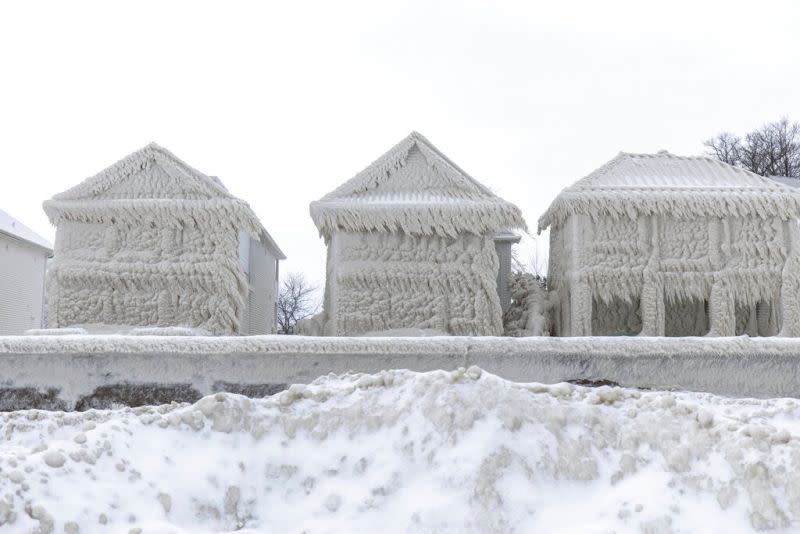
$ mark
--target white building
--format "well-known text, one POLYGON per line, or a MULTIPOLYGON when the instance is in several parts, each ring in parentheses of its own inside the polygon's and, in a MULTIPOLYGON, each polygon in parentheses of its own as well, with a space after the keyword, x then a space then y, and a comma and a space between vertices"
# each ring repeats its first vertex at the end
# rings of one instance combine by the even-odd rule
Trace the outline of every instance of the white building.
POLYGON ((52 254, 52 247, 46 240, 16 220, 4 211, 0 210, 0 335, 22 335, 26 330, 41 328, 43 324, 44 304, 44 282, 47 260, 52 254))
POLYGON ((325 335, 357 335, 366 333, 424 331, 456 335, 499 335, 503 332, 501 294, 508 305, 507 274, 500 269, 510 269, 510 250, 517 237, 505 230, 526 228, 518 207, 495 195, 445 156, 420 134, 414 132, 360 173, 318 201, 311 203, 311 216, 328 246, 324 313, 317 321, 325 335))
POLYGON ((663 151, 656 154, 620 154, 598 170, 562 191, 539 221, 539 231, 550 228, 549 289, 557 295, 553 319, 556 336, 572 336, 634 334, 665 336, 800 335, 800 237, 797 220, 800 210, 800 190, 707 157, 679 157, 663 151))
POLYGON ((57 226, 55 255, 48 273, 49 326, 104 325, 201 328, 218 335, 274 333, 279 260, 286 258, 246 203, 230 194, 217 177, 209 177, 192 168, 161 147, 151 144, 43 204, 51 222, 57 226))

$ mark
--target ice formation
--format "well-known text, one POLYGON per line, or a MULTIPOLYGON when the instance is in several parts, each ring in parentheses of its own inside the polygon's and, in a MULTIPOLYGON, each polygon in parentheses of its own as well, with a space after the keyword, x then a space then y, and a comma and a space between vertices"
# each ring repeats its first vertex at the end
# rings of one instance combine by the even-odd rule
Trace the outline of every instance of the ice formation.
POLYGON ((798 230, 800 191, 707 157, 679 157, 662 151, 654 155, 623 153, 590 175, 560 193, 539 222, 540 230, 551 226, 549 286, 557 295, 553 319, 557 335, 573 336, 619 334, 666 335, 716 335, 800 335, 800 237, 798 230))
POLYGON ((225 393, 206 397, 194 404, 74 413, 32 411, 0 413, 0 532, 139 532, 180 533, 225 532, 499 532, 738 533, 771 530, 786 532, 800 521, 800 400, 736 400, 704 394, 647 392, 618 388, 512 383, 473 367, 449 372, 386 371, 373 375, 328 376, 259 401, 225 393))
POLYGON ((202 328, 218 334, 239 333, 247 304, 248 280, 239 256, 241 231, 267 244, 279 259, 283 256, 246 203, 232 196, 217 179, 198 172, 161 147, 151 143, 93 177, 45 202, 44 209, 57 230, 54 258, 48 272, 49 318, 52 328, 88 323, 166 327, 174 326, 202 328))
POLYGON ((504 315, 504 335, 516 337, 535 336, 545 336, 550 334, 551 320, 550 305, 547 290, 542 280, 532 274, 517 271, 511 274, 509 285, 512 302, 509 308, 504 315))
MULTIPOLYGON (((498 197, 463 171, 418 133, 414 132, 362 172, 318 201, 310 203, 311 216, 328 246, 324 315, 316 321, 324 324, 323 333, 330 335, 351 335, 397 329, 433 329, 457 335, 497 335, 502 331, 501 308, 497 292, 498 261, 493 236, 502 229, 526 228, 518 208, 498 197)), ((303 327, 311 330, 314 325, 310 323, 303 327)))

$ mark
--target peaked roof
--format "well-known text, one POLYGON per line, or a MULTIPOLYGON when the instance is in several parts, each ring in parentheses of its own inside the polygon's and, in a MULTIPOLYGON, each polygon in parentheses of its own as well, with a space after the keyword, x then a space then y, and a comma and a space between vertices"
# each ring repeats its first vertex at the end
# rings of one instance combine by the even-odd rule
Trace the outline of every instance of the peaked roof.
POLYGON ((0 210, 0 233, 4 233, 31 244, 44 249, 49 252, 52 252, 52 245, 44 238, 20 222, 5 211, 0 210))
POLYGON ((506 228, 527 228, 517 206, 502 199, 455 164, 419 133, 413 132, 365 169, 334 190, 310 205, 311 216, 321 234, 327 238, 336 229, 348 231, 402 231, 412 234, 456 236, 464 231, 481 235, 506 228))
POLYGON ((160 220, 191 221, 208 220, 213 224, 228 222, 234 229, 245 231, 269 245, 282 260, 285 256, 245 201, 230 194, 218 177, 207 176, 188 165, 166 149, 153 142, 89 178, 43 203, 43 207, 53 225, 63 220, 73 220, 87 222, 103 222, 108 220, 136 222, 144 220, 160 220))
POLYGON ((800 178, 795 177, 775 176, 768 177, 772 180, 787 186, 795 188, 800 187, 800 178))
POLYGON ((151 143, 115 163, 102 171, 71 188, 54 196, 52 200, 76 200, 96 197, 108 192, 114 187, 129 179, 148 171, 157 169, 165 176, 182 180, 187 194, 194 197, 205 198, 234 198, 216 177, 210 177, 194 169, 181 160, 171 152, 155 143, 151 143))
POLYGON ((552 225, 560 224, 572 214, 587 214, 593 217, 604 215, 615 217, 659 214, 683 218, 736 216, 787 219, 800 216, 800 191, 776 181, 706 156, 676 156, 664 150, 654 154, 621 153, 606 164, 561 192, 539 220, 539 232, 552 225))

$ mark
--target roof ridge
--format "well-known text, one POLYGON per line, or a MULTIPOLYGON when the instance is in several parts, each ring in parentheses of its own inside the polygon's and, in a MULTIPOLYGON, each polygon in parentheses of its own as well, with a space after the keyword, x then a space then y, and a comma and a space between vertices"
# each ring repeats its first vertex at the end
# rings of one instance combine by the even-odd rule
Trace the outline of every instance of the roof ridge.
MULTIPOLYGON (((772 181, 768 178, 753 172, 747 169, 733 165, 713 157, 707 154, 688 155, 684 156, 663 151, 663 155, 674 159, 687 160, 701 160, 745 175, 754 178, 764 181, 765 184, 770 185, 772 181)), ((659 153, 652 155, 657 156, 661 154, 661 150, 659 153)))
POLYGON ((580 213, 603 214, 615 217, 627 215, 633 217, 636 213, 653 214, 677 214, 681 216, 746 216, 755 215, 763 218, 777 216, 785 219, 800 216, 800 190, 736 166, 731 165, 706 155, 682 156, 664 152, 652 154, 621 153, 590 174, 562 190, 539 220, 539 230, 560 222, 571 214, 580 213), (638 159, 646 161, 631 161, 615 171, 621 163, 638 159))
POLYGON ((440 150, 422 134, 412 130, 412 135, 414 135, 436 154, 452 167, 460 174, 471 182, 483 192, 486 194, 493 196, 497 196, 495 193, 464 170, 440 150))
POLYGON ((565 190, 574 187, 588 187, 588 179, 605 175, 622 161, 626 158, 663 158, 677 160, 704 161, 761 181, 770 188, 774 188, 771 180, 767 177, 762 176, 747 169, 729 164, 705 154, 691 155, 681 155, 672 153, 666 150, 661 150, 655 153, 644 153, 620 151, 616 156, 604 164, 566 188, 565 190))
POLYGON ((413 130, 409 135, 349 180, 310 205, 311 215, 320 232, 327 237, 336 227, 357 231, 370 229, 387 230, 398 229, 411 233, 439 233, 451 235, 464 230, 476 233, 494 229, 492 225, 526 228, 518 207, 503 199, 463 170, 419 132, 413 130), (402 189, 403 182, 396 182, 401 186, 396 192, 389 186, 384 202, 366 202, 363 193, 377 189, 383 184, 390 182, 395 173, 405 166, 410 153, 416 147, 423 158, 427 173, 436 178, 430 188, 420 187, 421 197, 418 202, 401 202, 401 198, 413 193, 402 189), (440 192, 438 201, 431 200, 429 193, 435 189, 440 192), (476 221, 465 220, 467 212, 474 214, 476 221))
POLYGON ((118 160, 97 173, 85 179, 76 185, 64 191, 53 196, 53 200, 72 200, 101 193, 132 174, 136 171, 135 166, 151 158, 155 161, 163 158, 183 170, 190 176, 213 191, 224 197, 234 198, 227 190, 208 176, 189 165, 170 151, 154 142, 150 143, 118 160))
POLYGON ((319 201, 329 201, 345 196, 353 195, 373 189, 384 183, 399 169, 404 166, 408 155, 415 146, 419 148, 429 165, 435 170, 437 165, 430 160, 430 154, 426 154, 426 149, 436 157, 440 159, 458 175, 473 187, 485 195, 493 197, 497 196, 494 192, 470 175, 454 162, 418 131, 414 130, 390 149, 354 176, 333 190, 322 197, 319 201))
MULTIPOLYGON (((276 249, 279 256, 286 257, 247 202, 230 193, 218 177, 211 177, 192 167, 169 150, 151 141, 143 147, 131 153, 74 186, 56 195, 42 204, 52 224, 56 224, 64 212, 69 211, 64 207, 72 205, 76 209, 82 209, 81 204, 111 187, 142 169, 142 163, 151 158, 157 162, 162 158, 185 173, 188 179, 193 179, 215 196, 208 200, 225 201, 242 221, 246 228, 242 228, 255 237, 264 240, 276 249)), ((124 202, 117 202, 113 205, 121 206, 138 202, 153 202, 157 199, 122 199, 124 202)))

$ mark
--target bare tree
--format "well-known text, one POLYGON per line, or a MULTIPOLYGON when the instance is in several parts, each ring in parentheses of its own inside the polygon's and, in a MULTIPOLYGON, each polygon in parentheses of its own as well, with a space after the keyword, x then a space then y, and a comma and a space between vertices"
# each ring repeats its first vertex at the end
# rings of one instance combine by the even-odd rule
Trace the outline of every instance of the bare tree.
POLYGON ((704 143, 709 154, 724 162, 764 176, 783 176, 800 178, 800 122, 791 122, 785 117, 778 121, 764 125, 760 128, 746 134, 743 138, 727 132, 722 133, 704 143))
POLYGON ((317 286, 309 283, 301 273, 288 273, 282 280, 277 303, 277 314, 278 332, 282 334, 294 333, 294 328, 297 321, 309 317, 318 311, 319 305, 316 298, 317 286))
POLYGON ((533 241, 533 248, 526 260, 521 258, 516 248, 512 250, 511 267, 513 273, 530 273, 538 280, 546 283, 548 263, 548 254, 540 251, 538 239, 534 236, 533 241))
POLYGON ((708 153, 723 162, 735 166, 739 166, 741 155, 741 139, 733 134, 727 132, 723 132, 713 139, 706 140, 704 144, 707 148, 708 153))

